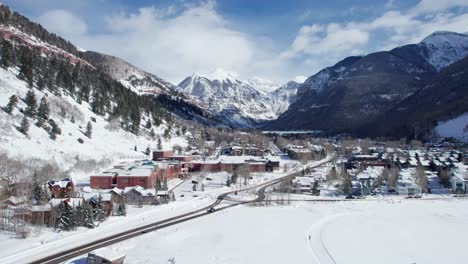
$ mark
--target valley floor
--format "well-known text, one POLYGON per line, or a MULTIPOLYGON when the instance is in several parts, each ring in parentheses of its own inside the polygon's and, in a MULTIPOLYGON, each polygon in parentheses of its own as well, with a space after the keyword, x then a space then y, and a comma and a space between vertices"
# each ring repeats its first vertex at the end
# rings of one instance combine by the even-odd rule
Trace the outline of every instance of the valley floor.
MULTIPOLYGON (((465 229, 468 223, 468 200, 408 200, 397 198, 381 198, 383 199, 328 203, 294 202, 289 205, 264 207, 242 206, 218 212, 208 216, 141 236, 109 247, 115 254, 125 254, 127 263, 167 263, 172 257, 177 264, 189 263, 222 264, 241 263, 245 264, 254 263, 282 264, 287 263, 344 263, 349 264, 384 263, 461 263, 465 256, 464 239, 468 233, 465 229)), ((84 257, 75 260, 69 263, 84 263, 84 257)))

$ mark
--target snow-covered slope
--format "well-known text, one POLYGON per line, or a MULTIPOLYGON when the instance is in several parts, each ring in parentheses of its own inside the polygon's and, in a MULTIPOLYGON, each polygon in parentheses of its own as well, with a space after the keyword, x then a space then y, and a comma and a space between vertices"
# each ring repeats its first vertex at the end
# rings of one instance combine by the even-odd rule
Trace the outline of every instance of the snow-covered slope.
POLYGON ((278 88, 270 93, 271 102, 271 106, 273 110, 278 116, 287 110, 291 104, 295 101, 297 92, 298 89, 301 84, 294 81, 291 81, 278 88))
POLYGON ((86 51, 83 56, 94 65, 101 68, 112 77, 116 80, 120 81, 124 86, 139 94, 161 94, 159 93, 173 94, 176 89, 174 85, 160 78, 155 75, 142 70, 135 66, 117 57, 101 53, 90 51, 86 51))
POLYGON ((427 49, 427 53, 424 55, 429 63, 438 71, 457 61, 462 59, 468 55, 468 35, 452 32, 442 31, 438 31, 433 33, 424 39, 419 45, 423 46, 427 49))
POLYGON ((219 69, 211 73, 203 75, 196 73, 185 79, 179 84, 181 91, 200 100, 206 107, 209 111, 230 125, 238 127, 251 127, 268 120, 272 120, 277 118, 277 113, 272 106, 271 94, 257 89, 248 83, 239 80, 236 74, 219 69))
MULTIPOLYGON (((53 141, 45 130, 34 125, 34 119, 28 118, 30 127, 28 135, 21 134, 17 129, 24 115, 20 111, 27 106, 21 99, 11 115, 0 109, 0 152, 5 152, 12 156, 23 158, 37 158, 45 160, 54 160, 65 169, 73 170, 75 176, 84 173, 77 164, 81 161, 93 160, 98 161, 106 160, 111 162, 121 158, 136 157, 146 157, 143 153, 147 146, 155 148, 157 143, 149 137, 149 131, 143 128, 138 136, 119 128, 118 123, 108 121, 103 117, 93 113, 89 104, 85 102, 79 104, 71 97, 65 94, 59 97, 45 90, 41 91, 33 88, 38 101, 45 96, 50 105, 51 115, 63 132, 53 141), (87 122, 94 118, 97 122, 91 122, 93 127, 91 138, 86 137, 84 133, 87 122), (84 140, 79 144, 78 139, 84 140), (136 145, 138 151, 133 150, 136 145), (75 122, 71 122, 72 116, 75 122), (60 113, 65 110, 65 114, 60 113)), ((15 95, 23 100, 29 89, 26 83, 16 77, 16 69, 6 70, 0 67, 0 103, 2 107, 6 105, 10 96, 15 95)), ((175 144, 183 146, 187 144, 183 137, 173 137, 171 140, 162 140, 163 146, 168 148, 175 144)), ((163 135, 166 124, 165 123, 155 128, 155 134, 159 136, 163 135)))
POLYGON ((468 113, 465 113, 453 119, 443 122, 439 123, 435 128, 436 131, 439 136, 446 137, 452 137, 463 141, 468 142, 468 113))

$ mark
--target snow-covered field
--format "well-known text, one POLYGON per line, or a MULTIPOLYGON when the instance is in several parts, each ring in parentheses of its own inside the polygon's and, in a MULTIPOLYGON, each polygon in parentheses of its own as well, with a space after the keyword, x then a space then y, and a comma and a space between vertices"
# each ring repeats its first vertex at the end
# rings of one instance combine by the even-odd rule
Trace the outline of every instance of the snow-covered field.
POLYGON ((19 239, 4 233, 0 233, 0 263, 25 263, 32 257, 36 258, 49 255, 53 252, 60 250, 64 250, 101 238, 130 229, 178 215, 207 206, 214 201, 206 197, 201 197, 185 201, 171 203, 159 206, 143 206, 141 209, 134 206, 127 206, 127 217, 114 216, 109 218, 94 229, 88 229, 81 226, 74 231, 66 232, 56 232, 43 226, 37 234, 37 230, 33 228, 31 236, 26 239, 19 239))
MULTIPOLYGON (((127 263, 167 263, 172 257, 177 264, 192 263, 201 263, 205 264, 258 263, 280 264, 289 263, 336 263, 357 264, 434 263, 463 263, 466 255, 464 239, 468 233, 465 228, 468 223, 468 200, 448 200, 440 201, 387 199, 383 200, 324 203, 296 202, 288 206, 255 207, 241 206, 216 213, 188 222, 151 233, 111 246, 109 249, 119 254, 125 254, 127 263)), ((81 263, 82 258, 71 263, 81 263)))

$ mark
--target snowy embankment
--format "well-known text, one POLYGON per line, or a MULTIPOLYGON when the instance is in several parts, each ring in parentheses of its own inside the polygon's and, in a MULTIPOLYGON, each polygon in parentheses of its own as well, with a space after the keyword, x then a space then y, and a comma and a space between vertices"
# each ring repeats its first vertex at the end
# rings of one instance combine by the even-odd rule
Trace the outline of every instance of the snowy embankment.
MULTIPOLYGON (((45 90, 41 91, 34 89, 37 101, 45 96, 50 105, 51 115, 63 132, 53 141, 45 130, 34 125, 34 119, 28 118, 30 128, 27 136, 17 130, 23 116, 19 109, 27 106, 21 99, 11 116, 0 109, 0 152, 5 152, 10 156, 20 159, 37 158, 47 161, 54 161, 65 170, 69 170, 75 181, 87 178, 87 172, 103 169, 119 159, 126 158, 148 158, 143 152, 147 147, 156 148, 156 141, 149 137, 149 131, 141 126, 139 136, 120 129, 117 121, 109 122, 103 117, 92 113, 90 105, 86 102, 79 104, 70 96, 63 94, 59 97, 45 90), (86 137, 84 133, 87 123, 93 118, 96 122, 91 121, 93 129, 91 138, 86 137), (90 168, 86 164, 86 160, 94 160, 103 167, 90 168), (76 123, 71 122, 72 115, 76 123), (84 140, 79 144, 78 139, 84 140)), ((10 95, 16 95, 23 100, 29 89, 26 83, 15 76, 15 68, 7 71, 0 67, 0 106, 6 106, 10 95)), ((162 140, 162 148, 171 148, 175 145, 186 146, 186 140, 182 137, 173 136, 170 140, 162 140)), ((161 138, 166 128, 166 123, 154 128, 156 136, 161 138)))
POLYGON ((446 263, 458 263, 465 258, 464 238, 466 234, 465 228, 468 223, 468 200, 429 201, 419 200, 378 200, 370 202, 353 202, 319 203, 297 202, 289 206, 254 207, 242 206, 212 214, 208 216, 141 236, 109 247, 114 253, 125 254, 127 263, 167 263, 172 257, 177 264, 193 263, 254 264, 263 263, 276 264, 293 263, 297 264, 324 263, 370 264, 421 263, 431 264, 446 263))
POLYGON ((121 217, 117 216, 109 218, 94 229, 89 229, 82 227, 77 228, 77 230, 68 232, 55 232, 48 228, 40 227, 39 234, 32 234, 28 239, 18 239, 10 236, 4 233, 0 234, 0 263, 25 263, 29 260, 36 259, 47 256, 55 252, 62 251, 85 244, 86 243, 134 228, 195 210, 211 204, 214 200, 204 197, 182 202, 176 202, 158 206, 143 206, 141 209, 134 206, 127 206, 127 217, 121 217))

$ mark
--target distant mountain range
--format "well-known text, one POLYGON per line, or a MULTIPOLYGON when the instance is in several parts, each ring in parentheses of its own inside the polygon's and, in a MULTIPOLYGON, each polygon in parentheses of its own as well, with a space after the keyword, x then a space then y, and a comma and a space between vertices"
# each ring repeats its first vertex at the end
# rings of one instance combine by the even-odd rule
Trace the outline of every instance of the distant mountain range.
MULTIPOLYGON (((467 94, 468 88, 467 73, 468 35, 451 32, 434 32, 419 43, 398 47, 392 50, 372 53, 365 56, 350 56, 330 67, 325 68, 300 83, 291 81, 280 87, 272 82, 258 77, 243 81, 234 73, 219 69, 207 74, 194 73, 176 86, 152 73, 147 72, 117 57, 92 51, 82 51, 66 40, 49 32, 40 25, 1 5, 0 10, 0 35, 3 41, 11 43, 13 50, 27 53, 20 56, 11 56, 10 66, 3 65, 4 70, 12 72, 11 67, 24 67, 23 57, 30 57, 35 60, 44 60, 43 64, 36 65, 28 81, 34 88, 46 79, 51 87, 67 88, 73 100, 83 101, 95 106, 99 101, 99 109, 93 109, 94 114, 122 118, 122 125, 131 117, 136 125, 149 118, 140 115, 151 110, 156 123, 163 119, 171 120, 172 116, 208 126, 228 126, 236 128, 258 128, 272 130, 319 130, 328 135, 347 134, 364 137, 424 137, 431 134, 438 124, 458 117, 468 112, 467 94), (82 80, 74 80, 83 70, 88 76, 82 80), (21 49, 25 45, 29 50, 21 49)), ((20 72, 17 77, 26 78, 20 72)))
POLYGON ((468 54, 468 35, 449 32, 435 32, 417 44, 406 45, 389 51, 378 52, 363 56, 348 57, 333 66, 324 69, 307 79, 298 89, 297 98, 279 118, 265 126, 269 129, 282 129, 286 130, 303 129, 320 130, 327 134, 347 133, 359 136, 420 137, 428 134, 438 122, 454 118, 468 111, 468 101, 466 97, 468 90, 468 83, 466 77, 468 66, 465 58, 468 54))
POLYGON ((247 128, 259 126, 269 121, 274 120, 289 107, 290 104, 294 101, 297 88, 299 84, 294 82, 290 82, 285 85, 275 89, 271 82, 260 80, 247 82, 239 80, 236 74, 225 71, 221 69, 218 69, 206 75, 195 73, 182 81, 178 86, 180 91, 199 100, 208 110, 212 114, 220 120, 223 120, 225 124, 235 127, 247 128), (263 89, 258 88, 253 86, 253 83, 260 85, 263 89))

